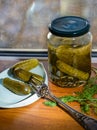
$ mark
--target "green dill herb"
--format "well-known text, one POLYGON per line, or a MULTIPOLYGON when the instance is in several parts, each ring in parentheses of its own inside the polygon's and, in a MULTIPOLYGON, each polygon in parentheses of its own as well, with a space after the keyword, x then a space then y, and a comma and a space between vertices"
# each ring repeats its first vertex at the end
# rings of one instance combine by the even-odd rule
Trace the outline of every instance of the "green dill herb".
POLYGON ((50 101, 46 101, 42 103, 47 106, 53 107, 57 105, 56 102, 50 101))

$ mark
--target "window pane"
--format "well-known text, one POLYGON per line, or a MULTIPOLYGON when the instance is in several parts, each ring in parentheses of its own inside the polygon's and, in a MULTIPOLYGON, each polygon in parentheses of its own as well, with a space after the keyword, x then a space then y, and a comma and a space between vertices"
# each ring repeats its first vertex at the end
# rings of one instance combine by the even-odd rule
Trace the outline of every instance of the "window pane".
POLYGON ((94 0, 14 0, 0 0, 0 48, 3 49, 29 49, 27 50, 34 49, 47 49, 46 36, 48 32, 48 26, 52 19, 56 18, 57 17, 68 15, 74 15, 81 16, 86 18, 90 21, 92 26, 91 29, 94 38, 93 41, 93 48, 97 48, 96 46, 97 36, 96 37, 97 29, 97 25, 96 27, 97 21, 97 2, 94 0))

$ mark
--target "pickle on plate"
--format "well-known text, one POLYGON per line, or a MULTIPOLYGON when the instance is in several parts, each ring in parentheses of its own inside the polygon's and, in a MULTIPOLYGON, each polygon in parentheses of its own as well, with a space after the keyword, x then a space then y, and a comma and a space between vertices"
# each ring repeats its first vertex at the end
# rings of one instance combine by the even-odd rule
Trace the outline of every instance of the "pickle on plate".
POLYGON ((30 72, 27 71, 23 69, 19 68, 15 70, 14 73, 16 77, 17 78, 23 81, 28 83, 31 79, 31 77, 34 81, 34 83, 35 81, 37 85, 38 85, 44 82, 44 78, 41 76, 37 74, 30 72))
POLYGON ((57 69, 58 68, 61 72, 65 72, 64 73, 77 78, 81 80, 88 80, 89 76, 89 75, 90 74, 85 72, 72 67, 72 66, 69 65, 59 60, 56 62, 57 69))
POLYGON ((32 91, 32 89, 28 84, 18 81, 8 78, 4 78, 3 81, 3 83, 4 87, 5 87, 9 90, 18 95, 26 95, 31 93, 32 91))
POLYGON ((38 65, 39 65, 39 61, 35 58, 31 58, 33 59, 29 59, 27 60, 21 61, 17 63, 12 67, 11 67, 10 71, 12 72, 10 73, 14 73, 14 70, 20 68, 24 69, 24 70, 28 71, 34 68, 38 65))

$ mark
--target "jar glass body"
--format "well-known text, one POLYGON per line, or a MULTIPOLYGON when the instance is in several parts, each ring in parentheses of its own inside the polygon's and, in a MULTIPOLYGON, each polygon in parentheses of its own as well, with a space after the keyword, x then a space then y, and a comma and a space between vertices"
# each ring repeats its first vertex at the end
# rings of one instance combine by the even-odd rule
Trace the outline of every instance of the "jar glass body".
POLYGON ((47 36, 48 48, 48 64, 49 76, 52 82, 57 85, 63 87, 75 87, 85 82, 89 79, 91 72, 91 52, 92 40, 92 36, 91 32, 89 32, 83 35, 76 37, 62 37, 54 35, 50 32, 49 32, 47 36))

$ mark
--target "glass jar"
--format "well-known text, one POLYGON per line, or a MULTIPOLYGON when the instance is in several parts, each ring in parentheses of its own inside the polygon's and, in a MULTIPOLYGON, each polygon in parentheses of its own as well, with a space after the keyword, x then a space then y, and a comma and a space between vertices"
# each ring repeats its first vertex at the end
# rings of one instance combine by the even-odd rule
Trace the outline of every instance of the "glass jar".
POLYGON ((92 35, 90 31, 89 32, 90 26, 89 21, 85 19, 80 17, 74 16, 65 16, 67 17, 62 17, 54 19, 49 26, 49 31, 50 31, 47 36, 48 48, 48 56, 49 74, 50 78, 53 83, 59 86, 64 87, 75 87, 80 85, 86 82, 89 78, 91 74, 91 51, 92 39, 92 35))

